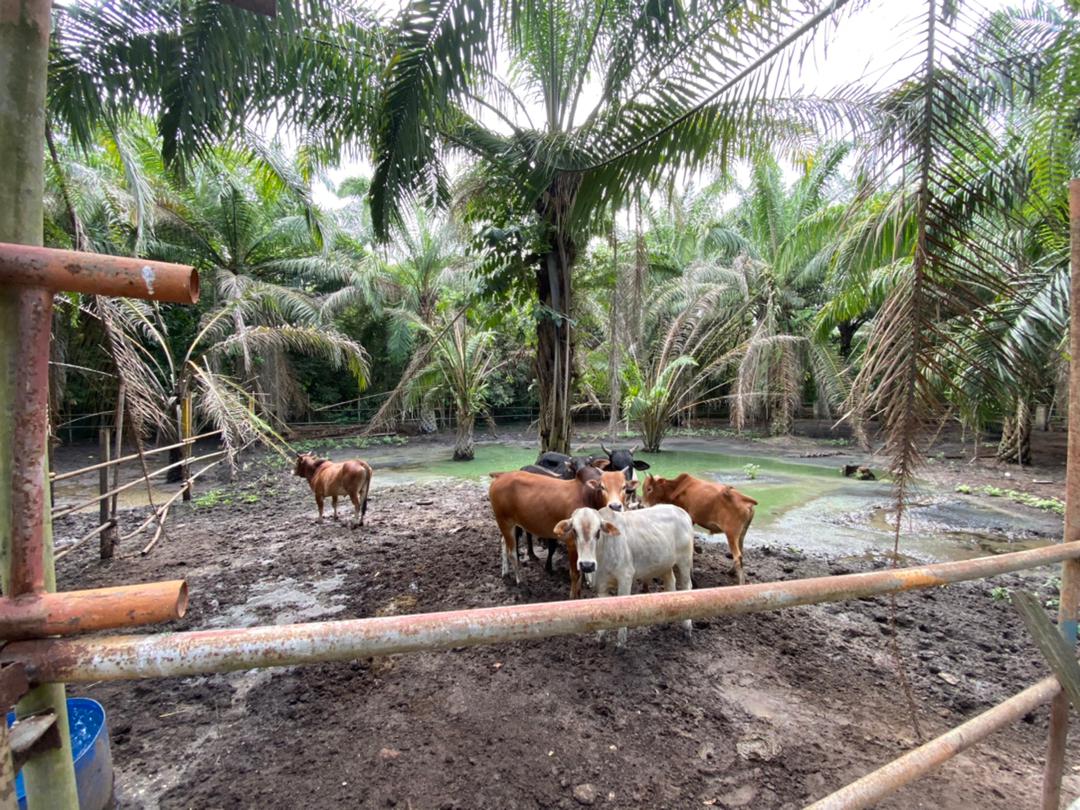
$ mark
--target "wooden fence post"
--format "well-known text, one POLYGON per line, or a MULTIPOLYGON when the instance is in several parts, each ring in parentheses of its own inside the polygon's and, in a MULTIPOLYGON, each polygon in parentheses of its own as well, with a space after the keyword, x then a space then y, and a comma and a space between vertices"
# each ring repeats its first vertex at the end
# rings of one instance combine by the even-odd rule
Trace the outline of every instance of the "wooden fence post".
MULTIPOLYGON (((99 502, 99 525, 112 524, 100 532, 99 539, 100 559, 104 560, 113 558, 114 546, 118 538, 118 534, 115 517, 115 498, 105 496, 110 491, 108 467, 102 467, 99 471, 99 493, 102 497, 99 502)), ((111 461, 111 430, 104 426, 99 433, 99 462, 104 463, 111 461)))
MULTIPOLYGON (((1071 250, 1070 337, 1070 361, 1066 490, 1066 505, 1064 521, 1064 542, 1080 540, 1080 179, 1072 179, 1069 185, 1070 234, 1071 250)), ((1059 810, 1069 716, 1069 700, 1064 690, 1052 701, 1047 758, 1044 774, 1042 810, 1059 810)), ((1070 560, 1063 563, 1060 590, 1059 629, 1071 651, 1075 654, 1077 639, 1077 621, 1080 604, 1080 561, 1070 560)))
MULTIPOLYGON (((192 398, 186 392, 181 402, 181 411, 180 440, 186 440, 193 436, 192 423, 192 398)), ((181 467, 183 487, 182 500, 186 502, 192 499, 192 484, 190 476, 189 460, 192 452, 192 443, 187 443, 180 449, 185 463, 181 467)))

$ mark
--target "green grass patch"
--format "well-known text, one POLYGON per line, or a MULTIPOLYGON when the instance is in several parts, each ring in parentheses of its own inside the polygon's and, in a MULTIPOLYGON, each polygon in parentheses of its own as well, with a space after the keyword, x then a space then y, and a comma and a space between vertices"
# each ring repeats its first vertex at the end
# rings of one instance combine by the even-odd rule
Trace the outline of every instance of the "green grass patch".
MULTIPOLYGON (((1060 515, 1064 515, 1065 503, 1057 498, 1049 497, 1041 497, 1011 489, 1004 489, 988 485, 981 488, 981 492, 991 497, 1003 497, 1015 502, 1037 509, 1053 512, 1060 515)), ((960 491, 958 486, 957 491, 960 491)))

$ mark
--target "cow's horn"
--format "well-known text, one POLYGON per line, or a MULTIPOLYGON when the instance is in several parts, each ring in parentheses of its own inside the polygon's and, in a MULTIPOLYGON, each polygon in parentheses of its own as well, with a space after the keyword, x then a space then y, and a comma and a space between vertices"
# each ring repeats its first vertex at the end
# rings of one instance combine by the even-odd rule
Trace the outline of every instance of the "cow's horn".
POLYGON ((611 452, 607 449, 603 442, 601 441, 600 445, 602 450, 606 455, 610 456, 611 452))
POLYGON ((641 448, 641 444, 639 443, 634 445, 632 449, 629 451, 632 456, 635 453, 641 448))

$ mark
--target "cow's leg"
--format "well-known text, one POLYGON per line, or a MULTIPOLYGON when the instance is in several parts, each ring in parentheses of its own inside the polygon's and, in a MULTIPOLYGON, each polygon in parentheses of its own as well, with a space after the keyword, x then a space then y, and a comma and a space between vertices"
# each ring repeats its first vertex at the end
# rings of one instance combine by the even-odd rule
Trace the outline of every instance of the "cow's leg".
POLYGON ((323 522, 324 518, 324 496, 316 494, 315 496, 319 513, 318 522, 323 522))
MULTIPOLYGON (((623 596, 630 595, 632 591, 633 579, 633 574, 624 578, 619 578, 617 585, 617 596, 623 596)), ((628 631, 627 627, 619 627, 617 634, 617 647, 623 647, 626 643, 628 631)))
POLYGON ((547 559, 545 565, 546 572, 550 574, 553 573, 553 558, 557 545, 557 541, 554 539, 546 539, 547 551, 547 559))
POLYGON ((351 491, 349 495, 354 507, 353 527, 362 526, 363 524, 363 520, 361 508, 361 504, 358 493, 355 491, 351 491))
POLYGON ((514 576, 516 584, 520 584, 520 565, 517 552, 517 541, 514 530, 516 527, 512 524, 499 523, 499 527, 503 537, 502 552, 502 576, 507 576, 510 572, 511 557, 514 576))
POLYGON ((332 516, 334 520, 339 520, 338 509, 338 495, 332 495, 332 516))
POLYGON ((540 561, 534 550, 534 536, 530 533, 526 532, 526 535, 528 543, 528 558, 532 561, 540 561))
POLYGON ((743 568, 743 540, 749 524, 748 522, 733 531, 725 531, 733 558, 733 565, 738 584, 742 585, 746 584, 745 574, 743 568))
MULTIPOLYGON (((670 575, 670 587, 667 578, 665 580, 665 590, 671 590, 672 586, 678 590, 692 590, 691 572, 692 566, 692 562, 688 562, 675 568, 674 573, 670 575)), ((692 631, 692 620, 685 620, 681 622, 686 637, 690 638, 692 631)))
POLYGON ((567 553, 571 585, 570 588, 570 598, 575 599, 581 597, 581 576, 577 566, 578 558, 576 547, 572 540, 567 543, 567 553))

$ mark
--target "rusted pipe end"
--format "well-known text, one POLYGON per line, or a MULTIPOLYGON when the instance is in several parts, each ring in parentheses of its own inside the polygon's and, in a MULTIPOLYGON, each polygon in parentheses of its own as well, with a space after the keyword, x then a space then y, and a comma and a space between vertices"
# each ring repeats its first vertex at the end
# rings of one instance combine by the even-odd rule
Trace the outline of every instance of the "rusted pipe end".
POLYGON ((191 269, 188 285, 190 298, 189 303, 194 304, 198 303, 200 295, 200 284, 198 271, 194 268, 191 269))
POLYGON ((182 619, 186 614, 189 603, 189 590, 185 579, 178 582, 180 586, 177 595, 174 612, 174 619, 182 619))

